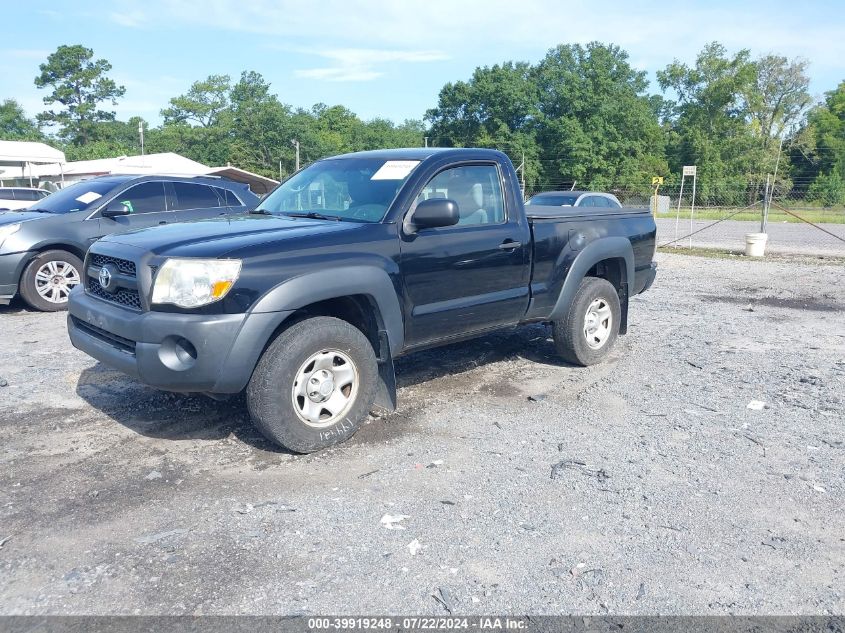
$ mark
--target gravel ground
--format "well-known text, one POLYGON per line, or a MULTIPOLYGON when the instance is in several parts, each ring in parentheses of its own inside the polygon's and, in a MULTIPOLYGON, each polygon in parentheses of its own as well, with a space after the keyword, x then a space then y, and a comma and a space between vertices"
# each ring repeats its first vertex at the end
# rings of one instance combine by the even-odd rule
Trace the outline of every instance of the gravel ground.
MULTIPOLYGON (((821 225, 828 233, 808 224, 800 223, 770 222, 767 228, 768 235, 767 252, 785 254, 818 255, 845 257, 845 225, 828 223, 821 225)), ((703 230, 692 237, 693 247, 722 248, 745 252, 745 234, 760 232, 760 222, 725 220, 713 226, 714 220, 693 220, 692 227, 689 219, 681 219, 676 232, 676 222, 674 218, 663 217, 656 220, 658 228, 658 240, 660 244, 685 236, 694 231, 703 230)), ((678 246, 689 246, 689 239, 679 241, 678 246)))
POLYGON ((622 338, 608 363, 584 370, 558 362, 544 326, 533 326, 409 357, 399 363, 400 412, 366 425, 352 441, 336 449, 305 457, 279 452, 255 435, 239 402, 222 403, 153 391, 73 350, 67 341, 63 316, 0 307, 0 375, 9 385, 0 389, 0 613, 11 614, 433 613, 454 613, 823 614, 845 612, 845 418, 845 329, 842 266, 800 261, 754 261, 662 254, 656 287, 632 302, 630 335, 622 338), (753 399, 766 403, 761 411, 746 408, 753 399))

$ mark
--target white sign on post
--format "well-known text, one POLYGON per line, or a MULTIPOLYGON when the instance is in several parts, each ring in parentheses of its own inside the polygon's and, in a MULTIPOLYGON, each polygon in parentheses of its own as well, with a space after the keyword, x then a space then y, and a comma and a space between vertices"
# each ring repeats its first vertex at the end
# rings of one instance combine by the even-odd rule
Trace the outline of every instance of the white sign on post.
POLYGON ((683 194, 685 177, 691 176, 693 180, 692 195, 690 210, 690 232, 689 241, 690 249, 692 246, 693 220, 694 215, 697 173, 697 166, 693 165, 684 165, 682 172, 682 177, 679 194, 676 217, 675 240, 677 243, 678 236, 680 211, 683 194))

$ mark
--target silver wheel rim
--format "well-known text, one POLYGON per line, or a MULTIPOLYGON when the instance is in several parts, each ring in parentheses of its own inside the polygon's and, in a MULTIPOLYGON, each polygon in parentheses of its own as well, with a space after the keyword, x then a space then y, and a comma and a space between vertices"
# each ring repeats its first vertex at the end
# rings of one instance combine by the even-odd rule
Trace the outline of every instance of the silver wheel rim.
POLYGON ((291 394, 294 409, 302 422, 314 428, 324 428, 332 425, 345 416, 356 400, 359 386, 359 379, 357 369, 351 358, 345 353, 338 350, 324 350, 311 355, 300 367, 295 376, 291 394))
POLYGON ((76 267, 67 262, 56 260, 45 262, 35 273, 35 288, 39 296, 50 303, 57 304, 66 303, 71 289, 80 283, 80 275, 76 267))
POLYGON ((613 322, 612 312, 609 303, 603 298, 598 298, 591 303, 587 310, 584 321, 584 333, 588 347, 592 349, 600 349, 607 341, 611 333, 613 322))

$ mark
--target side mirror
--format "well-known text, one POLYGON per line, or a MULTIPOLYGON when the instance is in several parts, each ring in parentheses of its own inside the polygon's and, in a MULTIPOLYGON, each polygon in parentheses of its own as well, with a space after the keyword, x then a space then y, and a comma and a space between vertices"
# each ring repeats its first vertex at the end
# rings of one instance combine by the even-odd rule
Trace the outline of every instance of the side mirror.
POLYGON ((108 218, 113 218, 118 216, 129 215, 131 211, 129 207, 125 204, 117 201, 113 201, 101 211, 101 216, 108 218))
POLYGON ((419 203, 416 208, 411 219, 414 226, 418 229, 425 229, 452 226, 457 224, 460 218, 459 209, 457 203, 453 200, 442 198, 432 198, 419 203))

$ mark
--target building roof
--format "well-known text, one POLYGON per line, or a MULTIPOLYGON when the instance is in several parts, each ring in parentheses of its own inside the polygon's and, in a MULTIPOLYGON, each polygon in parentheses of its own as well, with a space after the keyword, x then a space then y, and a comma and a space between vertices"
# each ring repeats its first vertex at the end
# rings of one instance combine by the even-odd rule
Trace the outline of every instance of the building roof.
POLYGON ((276 180, 235 167, 230 166, 211 168, 205 173, 212 175, 223 177, 234 181, 248 184, 251 191, 257 195, 262 195, 267 193, 273 189, 279 183, 276 180))
POLYGON ((65 158, 64 153, 44 143, 24 141, 4 141, 0 140, 0 165, 13 165, 18 166, 28 163, 65 163, 65 158))
MULTIPOLYGON (((64 165, 62 170, 65 176, 84 175, 127 174, 180 174, 199 175, 208 173, 209 167, 201 163, 171 152, 137 156, 123 156, 108 158, 69 162, 64 165)), ((60 171, 55 171, 49 175, 59 175, 60 171)))

